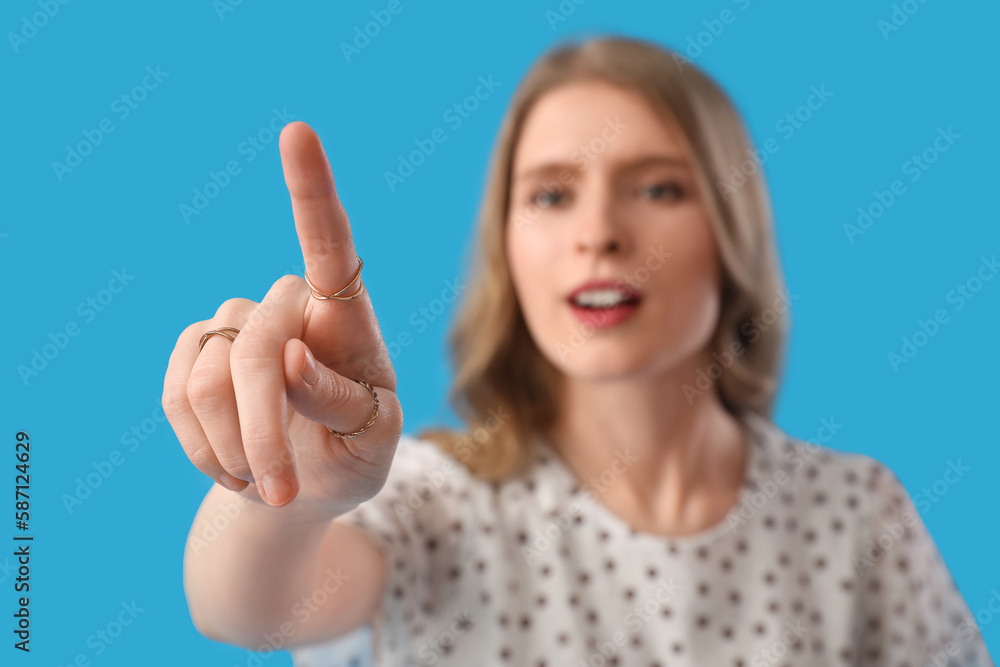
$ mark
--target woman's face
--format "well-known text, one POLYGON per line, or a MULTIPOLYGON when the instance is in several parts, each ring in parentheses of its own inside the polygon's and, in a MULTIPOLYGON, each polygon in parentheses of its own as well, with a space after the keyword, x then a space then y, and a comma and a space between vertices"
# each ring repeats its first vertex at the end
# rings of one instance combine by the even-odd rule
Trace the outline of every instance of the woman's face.
POLYGON ((526 118, 514 155, 506 243, 513 282, 529 331, 542 352, 562 372, 577 379, 606 380, 654 376, 673 370, 704 352, 717 323, 720 303, 719 269, 712 227, 696 192, 693 171, 682 143, 639 94, 601 82, 576 82, 553 89, 538 100, 526 118))

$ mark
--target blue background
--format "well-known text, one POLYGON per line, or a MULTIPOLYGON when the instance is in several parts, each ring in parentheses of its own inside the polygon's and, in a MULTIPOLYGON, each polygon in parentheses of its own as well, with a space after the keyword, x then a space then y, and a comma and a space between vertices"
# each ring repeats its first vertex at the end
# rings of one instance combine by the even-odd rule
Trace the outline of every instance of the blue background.
MULTIPOLYGON (((1000 466, 996 349, 1000 280, 989 282, 959 311, 947 295, 1000 249, 996 207, 998 5, 986 2, 928 2, 886 37, 877 26, 894 12, 889 0, 832 3, 703 1, 680 3, 586 1, 550 25, 559 2, 449 3, 403 0, 403 10, 348 63, 339 46, 388 3, 244 2, 223 13, 209 0, 175 3, 69 2, 15 50, 10 38, 39 7, 36 1, 10 0, 0 11, 4 144, 0 268, 5 283, 2 434, 9 447, 4 468, 12 479, 13 433, 24 428, 32 437, 33 651, 28 660, 5 644, 0 663, 68 664, 81 652, 100 665, 171 664, 192 655, 196 664, 245 664, 248 653, 201 638, 190 623, 181 585, 183 540, 210 481, 189 464, 168 424, 156 422, 167 358, 181 330, 235 296, 259 300, 278 276, 303 270, 275 140, 249 161, 238 147, 282 109, 315 127, 326 146, 366 269, 365 277, 386 340, 408 331, 414 341, 394 356, 408 432, 453 418, 443 400, 450 380, 443 343, 450 310, 419 334, 408 319, 464 274, 489 153, 508 100, 532 60, 558 40, 607 32, 626 33, 685 50, 724 8, 736 17, 718 36, 705 32, 692 60, 718 79, 739 106, 758 145, 773 135, 781 147, 764 165, 773 203, 782 263, 795 302, 787 371, 775 421, 794 436, 814 439, 824 417, 845 425, 828 446, 870 455, 889 464, 915 497, 939 481, 936 498, 922 514, 973 613, 985 608, 999 582, 995 472, 1000 466), (393 192, 383 174, 439 126, 449 138, 393 192), (950 321, 897 373, 886 359, 940 307, 950 312, 950 321), (897 178, 907 191, 852 244, 842 228, 897 178), (242 168, 200 214, 185 222, 178 208, 232 159, 242 168), (87 639, 134 599, 143 610, 134 624, 100 656, 87 639), (914 183, 902 165, 949 126, 961 137, 914 183), (457 129, 441 116, 490 73, 501 86, 457 129), (108 117, 115 127, 72 172, 57 176, 51 165, 108 117), (117 448, 125 460, 71 512, 62 499, 117 448), (71 321, 81 329, 37 375, 24 380, 17 370, 71 321), (775 126, 822 84, 834 95, 788 139, 775 126), (169 73, 125 119, 111 107, 114 99, 141 83, 147 66, 169 73), (77 306, 100 292, 122 267, 135 278, 90 320, 77 306), (971 468, 957 483, 941 487, 951 459, 971 468), (122 434, 146 424, 145 439, 129 452, 122 434)), ((12 557, 0 557, 0 608, 14 608, 12 557)), ((1000 622, 983 626, 990 652, 1000 655, 1000 622)), ((289 665, 285 652, 266 663, 289 665)))

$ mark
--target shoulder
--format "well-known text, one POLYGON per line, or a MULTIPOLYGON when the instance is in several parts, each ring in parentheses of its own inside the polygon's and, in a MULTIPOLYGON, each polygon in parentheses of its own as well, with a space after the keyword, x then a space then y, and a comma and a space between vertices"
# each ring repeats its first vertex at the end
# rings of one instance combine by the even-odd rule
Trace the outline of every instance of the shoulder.
POLYGON ((884 464, 872 457, 862 453, 842 450, 830 444, 842 427, 834 418, 822 419, 816 437, 808 438, 792 435, 769 419, 755 414, 744 417, 751 429, 751 442, 760 468, 779 468, 790 474, 822 485, 843 484, 854 486, 860 482, 864 487, 888 469, 884 464))
MULTIPOLYGON (((857 524, 867 524, 879 519, 914 511, 912 502, 903 484, 889 465, 873 456, 860 452, 839 449, 831 445, 839 426, 834 419, 823 419, 815 438, 795 437, 763 417, 753 416, 747 420, 753 426, 756 469, 750 472, 752 485, 757 488, 773 483, 780 487, 787 486, 787 501, 793 500, 804 511, 829 511, 845 518, 852 517, 857 524)), ((911 522, 914 517, 906 516, 911 522)))
POLYGON ((853 608, 863 610, 868 621, 856 627, 856 643, 873 659, 881 655, 885 664, 924 664, 928 655, 957 655, 955 648, 970 658, 961 664, 992 664, 959 588, 921 516, 936 497, 930 495, 937 485, 956 482, 968 469, 959 459, 948 461, 939 481, 911 497, 897 473, 886 462, 866 453, 837 450, 829 422, 810 439, 793 437, 763 417, 750 418, 755 434, 753 455, 757 460, 750 481, 765 515, 761 525, 773 529, 781 525, 776 519, 783 518, 797 536, 789 542, 825 569, 811 575, 814 588, 831 591, 831 601, 841 594, 858 597, 853 608), (780 496, 776 511, 765 502, 771 495, 780 496))

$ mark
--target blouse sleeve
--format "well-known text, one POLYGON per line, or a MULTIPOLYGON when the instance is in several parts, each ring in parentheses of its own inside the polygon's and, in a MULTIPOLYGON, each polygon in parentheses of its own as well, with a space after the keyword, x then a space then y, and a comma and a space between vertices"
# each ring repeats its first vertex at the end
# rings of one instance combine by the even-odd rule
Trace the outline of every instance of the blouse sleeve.
POLYGON ((858 658, 862 664, 890 666, 959 665, 970 667, 993 667, 978 626, 940 553, 905 488, 892 470, 882 463, 871 458, 868 485, 872 502, 862 534, 862 544, 854 565, 862 590, 857 620, 860 639, 858 658))
MULTIPOLYGON (((419 634, 427 621, 449 596, 460 563, 465 509, 461 498, 466 497, 469 474, 467 469, 432 442, 405 435, 400 440, 385 484, 376 496, 338 518, 363 530, 375 541, 386 561, 387 577, 382 599, 375 620, 375 645, 403 651, 409 644, 410 633, 419 634)), ((380 655, 376 652, 376 664, 382 664, 380 655)))

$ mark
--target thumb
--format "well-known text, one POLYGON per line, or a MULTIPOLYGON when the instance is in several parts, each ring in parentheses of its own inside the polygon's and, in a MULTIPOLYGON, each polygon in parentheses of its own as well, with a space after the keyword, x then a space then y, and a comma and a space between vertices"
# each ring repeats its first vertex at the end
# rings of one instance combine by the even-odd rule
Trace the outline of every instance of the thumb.
POLYGON ((284 363, 288 396, 293 407, 306 418, 343 433, 351 433, 364 427, 373 414, 374 400, 371 393, 363 386, 353 379, 345 377, 318 361, 305 343, 297 339, 289 339, 284 346, 284 363))

